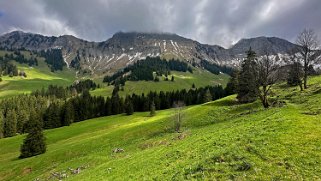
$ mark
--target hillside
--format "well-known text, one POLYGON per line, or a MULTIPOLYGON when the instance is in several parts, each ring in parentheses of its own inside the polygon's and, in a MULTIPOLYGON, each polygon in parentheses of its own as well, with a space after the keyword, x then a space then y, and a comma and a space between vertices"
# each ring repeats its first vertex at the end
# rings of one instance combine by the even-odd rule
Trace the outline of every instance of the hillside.
MULTIPOLYGON (((175 80, 173 83, 171 80, 167 81, 163 80, 165 79, 164 75, 159 82, 149 81, 127 81, 123 89, 119 92, 121 96, 124 96, 134 94, 139 95, 143 93, 146 94, 153 90, 157 92, 162 91, 169 91, 180 90, 184 89, 189 90, 193 84, 197 87, 205 87, 209 85, 213 86, 214 85, 221 85, 225 87, 230 77, 226 74, 222 74, 216 75, 209 72, 205 70, 197 68, 194 68, 193 73, 188 72, 184 72, 172 71, 169 77, 174 76, 175 80)), ((103 85, 103 87, 95 89, 96 90, 91 91, 91 94, 97 96, 111 96, 114 86, 109 86, 103 85)))
MULTIPOLYGON (((11 62, 17 66, 19 72, 25 72, 28 77, 16 76, 12 77, 8 76, 1 76, 2 80, 0 83, 0 99, 10 96, 14 96, 20 94, 30 93, 35 90, 39 90, 43 88, 47 88, 51 84, 62 86, 66 86, 72 84, 75 79, 75 70, 66 70, 66 68, 62 71, 58 71, 52 72, 42 57, 38 57, 38 66, 29 66, 26 64, 17 63, 15 60, 11 62)), ((0 56, 5 56, 3 55, 13 53, 9 51, 0 51, 0 56)), ((30 56, 30 51, 22 51, 22 54, 26 57, 30 56)))
POLYGON ((286 40, 273 37, 260 37, 241 40, 228 50, 218 45, 212 45, 202 44, 196 41, 174 34, 162 33, 120 32, 115 34, 106 41, 96 42, 91 42, 67 35, 56 37, 50 37, 37 34, 28 33, 16 31, 0 36, 0 47, 7 49, 19 49, 24 48, 28 50, 32 50, 61 49, 64 60, 68 67, 80 68, 83 72, 89 72, 92 74, 100 74, 113 73, 124 67, 148 56, 153 57, 159 56, 168 59, 175 58, 189 62, 199 64, 201 60, 205 60, 209 62, 221 65, 238 66, 240 62, 245 56, 245 51, 251 47, 254 51, 258 52, 258 55, 263 55, 265 49, 268 49, 268 53, 281 56, 297 45, 286 40))
MULTIPOLYGON (((31 51, 15 51, 21 53, 27 60, 33 57, 37 59, 37 65, 29 65, 25 63, 20 63, 14 60, 17 58, 9 59, 11 64, 17 66, 18 72, 24 72, 27 77, 19 76, 15 76, 11 77, 8 75, 1 76, 2 81, 0 81, 0 99, 1 99, 20 94, 27 94, 33 91, 48 87, 48 85, 69 86, 77 80, 88 79, 92 79, 101 87, 91 92, 93 96, 111 96, 114 86, 107 86, 107 83, 103 83, 102 78, 99 76, 81 75, 83 76, 78 75, 76 70, 63 67, 63 70, 57 70, 52 72, 44 57, 42 57, 31 51)), ((204 69, 193 67, 194 71, 193 73, 186 72, 172 71, 172 75, 175 77, 175 81, 164 81, 164 76, 159 82, 149 81, 128 81, 120 93, 123 96, 134 93, 138 94, 147 93, 151 91, 169 91, 185 89, 190 89, 194 83, 198 87, 204 87, 210 85, 216 85, 220 84, 225 86, 229 77, 227 74, 222 74, 216 75, 204 69)), ((0 58, 14 54, 14 51, 8 51, 0 50, 0 58)))
POLYGON ((173 119, 176 109, 158 111, 156 117, 149 117, 147 113, 136 113, 131 116, 119 115, 99 118, 73 124, 69 126, 45 131, 48 145, 48 150, 45 154, 21 160, 17 159, 19 152, 19 147, 25 135, 21 135, 0 140, 0 180, 26 180, 54 178, 54 175, 68 175, 67 180, 157 180, 210 179, 227 180, 321 180, 321 154, 320 150, 321 142, 321 128, 320 124, 321 112, 319 104, 321 99, 321 77, 311 77, 309 89, 302 92, 296 87, 289 88, 284 84, 277 85, 273 90, 274 97, 287 103, 283 106, 273 107, 267 110, 263 109, 259 102, 240 105, 235 102, 235 95, 202 105, 187 107, 183 110, 183 128, 181 133, 173 133, 173 119), (80 167, 80 173, 71 175, 69 168, 75 169, 80 167), (122 148, 125 152, 113 153, 114 148, 122 148))

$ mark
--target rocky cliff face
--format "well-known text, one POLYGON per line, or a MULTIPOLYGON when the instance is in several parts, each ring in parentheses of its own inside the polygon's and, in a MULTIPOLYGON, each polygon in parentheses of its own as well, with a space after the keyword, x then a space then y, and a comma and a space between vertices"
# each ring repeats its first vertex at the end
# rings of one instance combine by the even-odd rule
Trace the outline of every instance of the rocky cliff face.
POLYGON ((75 61, 78 61, 82 69, 86 69, 94 73, 111 73, 132 63, 148 56, 152 57, 159 56, 169 59, 176 58, 190 62, 200 62, 200 60, 206 60, 210 62, 222 65, 234 66, 238 66, 240 62, 245 56, 245 52, 251 47, 259 56, 267 53, 276 55, 279 57, 285 54, 289 50, 296 46, 296 45, 282 39, 273 37, 260 37, 241 40, 229 49, 216 45, 206 45, 190 39, 185 38, 175 34, 139 33, 134 32, 128 33, 117 33, 107 40, 102 42, 91 42, 79 39, 73 36, 66 35, 58 37, 50 37, 37 34, 27 33, 16 31, 4 35, 0 37, 0 48, 16 49, 23 48, 30 50, 42 50, 56 48, 61 48, 64 59, 68 67, 74 65, 75 61))

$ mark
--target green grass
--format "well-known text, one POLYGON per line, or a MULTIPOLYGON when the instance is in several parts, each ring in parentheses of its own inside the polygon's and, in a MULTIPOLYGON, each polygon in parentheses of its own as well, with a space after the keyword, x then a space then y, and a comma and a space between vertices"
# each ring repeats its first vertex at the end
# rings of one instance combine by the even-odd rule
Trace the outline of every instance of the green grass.
MULTIPOLYGON (((191 89, 193 82, 196 87, 204 87, 210 85, 221 85, 225 87, 226 83, 228 82, 229 76, 225 74, 215 75, 205 70, 198 69, 194 69, 193 73, 172 71, 172 75, 174 75, 175 80, 174 82, 170 81, 164 81, 163 78, 160 78, 160 82, 146 81, 127 81, 124 87, 124 91, 120 91, 120 96, 130 95, 134 93, 139 95, 143 93, 147 94, 151 91, 169 91, 187 89, 191 89)), ((91 94, 97 96, 102 96, 106 97, 112 95, 113 86, 107 86, 91 91, 91 94)), ((171 76, 168 77, 171 79, 171 76)))
POLYGON ((46 179, 50 177, 53 172, 65 172, 70 176, 65 180, 226 180, 321 180, 321 113, 320 108, 321 94, 321 77, 312 77, 309 88, 301 93, 297 87, 289 88, 282 84, 274 87, 273 93, 281 99, 286 101, 286 105, 282 107, 274 107, 264 110, 259 102, 241 105, 235 103, 235 95, 226 98, 205 104, 185 108, 183 112, 183 133, 173 133, 173 116, 176 110, 157 111, 157 115, 149 118, 148 113, 136 113, 131 116, 119 115, 94 119, 74 124, 70 126, 45 131, 48 146, 48 150, 45 154, 25 159, 16 159, 19 155, 19 147, 25 135, 21 135, 0 140, 0 180, 32 180, 37 178, 46 179), (77 175, 70 174, 68 168, 75 168, 85 166, 77 175), (113 148, 122 148, 126 151, 122 153, 112 153, 113 148))
POLYGON ((51 72, 49 68, 42 58, 41 60, 40 58, 38 66, 30 67, 26 65, 22 64, 15 64, 18 66, 18 70, 26 72, 27 76, 25 79, 19 76, 12 77, 6 76, 2 77, 3 82, 0 82, 0 99, 12 96, 19 94, 26 94, 30 93, 35 90, 39 90, 43 88, 47 88, 51 84, 55 85, 64 86, 71 85, 75 79, 75 72, 72 70, 67 70, 51 72))

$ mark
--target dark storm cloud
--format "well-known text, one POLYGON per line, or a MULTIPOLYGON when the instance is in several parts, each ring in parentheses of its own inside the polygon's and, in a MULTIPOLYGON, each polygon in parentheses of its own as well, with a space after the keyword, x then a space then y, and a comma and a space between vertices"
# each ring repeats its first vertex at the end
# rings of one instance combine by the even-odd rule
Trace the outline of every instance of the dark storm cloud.
POLYGON ((226 0, 165 0, 161 1, 157 0, 43 0, 0 0, 0 34, 17 29, 37 33, 52 35, 71 34, 84 39, 95 41, 102 41, 112 36, 115 32, 122 31, 165 32, 176 33, 183 36, 197 40, 203 43, 214 44, 219 44, 227 47, 244 37, 267 36, 277 36, 293 41, 298 33, 304 28, 313 28, 319 35, 321 32, 321 23, 319 23, 321 15, 321 0, 226 0))

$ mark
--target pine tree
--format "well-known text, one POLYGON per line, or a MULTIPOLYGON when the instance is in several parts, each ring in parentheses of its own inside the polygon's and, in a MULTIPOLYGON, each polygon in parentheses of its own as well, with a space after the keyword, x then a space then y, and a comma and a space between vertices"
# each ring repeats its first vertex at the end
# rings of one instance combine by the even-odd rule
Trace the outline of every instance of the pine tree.
POLYGON ((240 103, 245 103, 254 102, 257 98, 258 87, 258 83, 256 81, 257 74, 256 57, 256 53, 250 49, 247 53, 247 57, 242 63, 241 70, 239 76, 238 83, 237 98, 240 103))
POLYGON ((111 110, 113 115, 121 113, 120 112, 120 105, 121 107, 120 102, 120 98, 118 94, 119 93, 116 93, 112 96, 111 101, 111 110))
POLYGON ((205 93, 203 97, 203 103, 209 102, 212 101, 212 96, 209 89, 207 88, 205 93))
POLYGON ((234 70, 232 73, 228 83, 227 84, 225 90, 225 95, 231 95, 237 93, 238 83, 238 78, 239 74, 238 70, 234 70))
POLYGON ((70 124, 74 122, 74 109, 72 104, 69 100, 68 102, 66 102, 63 110, 63 114, 62 117, 63 115, 62 124, 64 126, 69 126, 70 124))
POLYGON ((112 103, 110 97, 108 97, 105 104, 105 115, 107 116, 112 114, 112 103))
POLYGON ((45 114, 44 118, 44 127, 45 129, 52 128, 56 128, 61 126, 60 111, 60 109, 57 103, 52 103, 48 108, 45 114))
POLYGON ((27 136, 24 140, 20 150, 21 154, 20 154, 19 158, 25 158, 30 157, 41 154, 46 152, 46 147, 45 138, 43 134, 42 125, 41 123, 42 121, 39 115, 37 114, 33 111, 30 112, 30 117, 28 123, 28 124, 30 128, 28 131, 28 135, 27 136))
POLYGON ((4 124, 4 133, 5 137, 10 137, 15 135, 17 130, 17 118, 15 110, 8 110, 7 113, 4 124))
POLYGON ((24 133, 24 126, 27 121, 28 121, 29 117, 28 113, 25 111, 27 110, 21 109, 18 114, 17 128, 17 132, 20 133, 24 133))
POLYGON ((132 115, 134 111, 133 104, 130 97, 128 95, 125 100, 125 111, 127 115, 132 115))
POLYGON ((154 101, 152 101, 150 107, 150 116, 155 116, 156 114, 155 105, 154 101))

